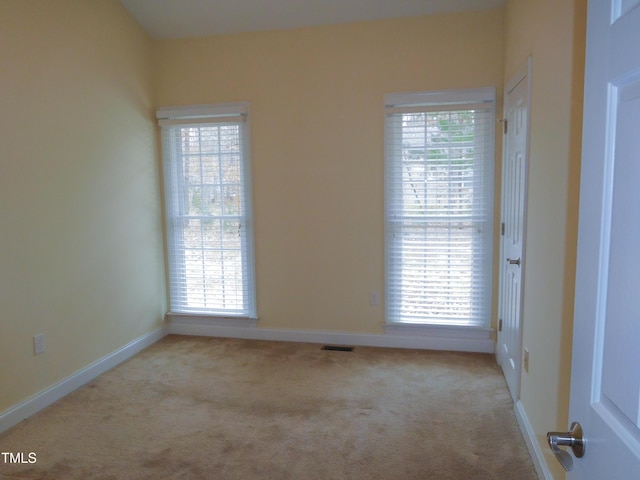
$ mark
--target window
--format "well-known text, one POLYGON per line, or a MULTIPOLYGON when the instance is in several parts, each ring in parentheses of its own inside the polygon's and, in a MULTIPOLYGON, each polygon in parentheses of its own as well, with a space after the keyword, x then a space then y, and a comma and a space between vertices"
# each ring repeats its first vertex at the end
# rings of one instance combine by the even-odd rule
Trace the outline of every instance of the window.
POLYGON ((494 89, 469 90, 386 95, 385 100, 385 194, 387 323, 429 324, 486 327, 490 324, 491 300, 492 223, 495 104, 494 89))
POLYGON ((248 132, 248 104, 227 104, 223 105, 164 108, 157 113, 162 132, 169 270, 170 310, 175 313, 197 313, 222 316, 256 317, 252 235, 251 184, 248 132))

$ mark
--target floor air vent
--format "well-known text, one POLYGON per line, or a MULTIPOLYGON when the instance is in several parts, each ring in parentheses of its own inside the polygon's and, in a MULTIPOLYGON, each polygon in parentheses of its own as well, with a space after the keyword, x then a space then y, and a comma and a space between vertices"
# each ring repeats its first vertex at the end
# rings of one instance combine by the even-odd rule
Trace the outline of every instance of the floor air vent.
POLYGON ((337 351, 346 352, 351 352, 355 349, 351 346, 346 346, 326 345, 321 346, 321 350, 337 351))

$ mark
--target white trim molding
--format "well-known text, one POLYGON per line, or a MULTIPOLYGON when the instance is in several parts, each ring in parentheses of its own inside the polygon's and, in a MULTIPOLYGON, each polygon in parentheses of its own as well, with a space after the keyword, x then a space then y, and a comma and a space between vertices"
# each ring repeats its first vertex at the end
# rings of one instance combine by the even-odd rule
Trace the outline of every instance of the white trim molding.
POLYGON ((0 433, 5 431, 84 385, 109 370, 132 357, 144 349, 153 344, 168 334, 168 328, 163 326, 135 340, 115 351, 103 357, 55 384, 5 411, 0 414, 0 433))
POLYGON ((248 339, 313 343, 328 343, 346 345, 397 348, 404 348, 492 353, 495 351, 494 341, 491 337, 493 329, 431 326, 427 328, 421 324, 417 329, 407 325, 384 325, 385 334, 378 334, 282 329, 258 328, 256 319, 233 319, 170 314, 169 333, 174 334, 248 339))
POLYGON ((258 325, 258 318, 243 316, 222 316, 203 313, 185 313, 167 312, 166 319, 172 322, 186 322, 196 324, 209 325, 232 326, 255 327, 258 325))
POLYGON ((555 480, 549 469, 544 457, 543 453, 538 442, 523 405, 521 401, 517 400, 514 406, 516 419, 524 439, 539 479, 542 480, 555 480))

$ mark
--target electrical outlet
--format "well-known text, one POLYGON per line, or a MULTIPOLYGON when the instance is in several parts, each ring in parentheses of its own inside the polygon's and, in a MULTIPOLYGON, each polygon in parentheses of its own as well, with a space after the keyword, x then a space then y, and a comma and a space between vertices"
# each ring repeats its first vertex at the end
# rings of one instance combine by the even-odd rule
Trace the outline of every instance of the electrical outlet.
POLYGON ((528 374, 529 368, 529 352, 527 348, 525 346, 524 350, 523 361, 525 373, 526 371, 528 374))
POLYGON ((44 352, 44 334, 38 334, 33 337, 34 347, 34 355, 38 355, 44 352))
POLYGON ((369 295, 369 305, 374 306, 378 306, 380 303, 380 297, 379 293, 375 292, 370 292, 369 295))

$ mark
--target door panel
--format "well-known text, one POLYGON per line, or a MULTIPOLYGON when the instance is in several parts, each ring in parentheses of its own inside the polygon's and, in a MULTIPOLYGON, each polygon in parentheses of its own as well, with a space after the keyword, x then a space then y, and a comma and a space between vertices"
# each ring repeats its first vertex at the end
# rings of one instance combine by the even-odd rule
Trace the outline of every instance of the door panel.
POLYGON ((640 0, 619 0, 618 2, 614 2, 614 6, 618 11, 614 15, 614 19, 619 17, 620 15, 624 15, 630 11, 631 9, 640 4, 640 0))
POLYGON ((500 291, 499 314, 502 327, 498 334, 498 360, 503 370, 512 397, 515 401, 519 395, 521 367, 521 340, 522 284, 524 265, 524 232, 525 224, 529 95, 530 61, 507 85, 505 100, 505 116, 507 123, 507 132, 505 136, 502 175, 503 180, 502 199, 502 219, 503 231, 501 244, 500 269, 500 291))
POLYGON ((640 134, 640 52, 640 1, 610 0, 589 2, 588 19, 583 148, 574 327, 570 419, 581 423, 587 440, 585 456, 574 461, 574 468, 566 478, 573 480, 608 480, 640 478, 640 279, 640 134))
POLYGON ((640 312, 640 299, 637 276, 640 268, 640 159, 637 155, 640 150, 640 137, 636 134, 640 121, 640 81, 636 80, 622 87, 613 88, 612 99, 617 105, 615 147, 616 156, 613 170, 611 226, 609 234, 610 242, 609 279, 606 297, 606 319, 603 342, 602 395, 607 397, 617 409, 637 426, 639 412, 640 374, 640 364, 635 362, 636 368, 629 368, 629 359, 640 360, 638 341, 640 337, 640 322, 636 321, 640 312))

